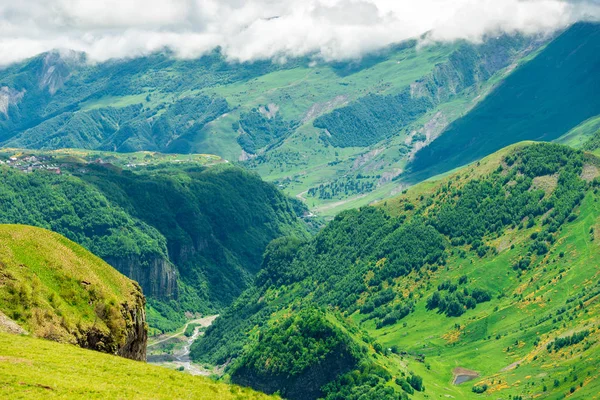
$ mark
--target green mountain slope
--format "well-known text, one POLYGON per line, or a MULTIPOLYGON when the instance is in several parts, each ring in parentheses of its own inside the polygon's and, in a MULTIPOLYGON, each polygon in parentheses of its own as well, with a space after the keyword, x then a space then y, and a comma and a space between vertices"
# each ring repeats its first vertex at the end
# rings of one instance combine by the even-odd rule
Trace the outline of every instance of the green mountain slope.
MULTIPOLYGON (((597 261, 600 257, 598 215, 599 159, 560 145, 525 143, 510 147, 443 179, 415 186, 404 195, 372 207, 342 212, 311 240, 280 239, 269 245, 254 287, 246 291, 213 325, 191 351, 195 359, 219 364, 232 360, 227 372, 238 381, 267 390, 258 381, 243 380, 244 376, 270 376, 275 383, 277 375, 308 376, 322 369, 340 370, 338 376, 325 384, 319 380, 304 382, 324 398, 397 398, 402 395, 417 398, 452 397, 459 398, 561 398, 567 393, 573 398, 592 398, 600 388, 597 367, 600 355, 598 322, 599 293, 597 261), (315 307, 342 328, 321 334, 298 327, 289 332, 295 317, 315 307), (345 362, 346 373, 327 357, 339 334, 362 350, 345 362), (294 353, 296 362, 278 348, 280 343, 315 343, 294 353)), ((284 396, 292 389, 284 383, 280 388, 284 396)))
MULTIPOLYGON (((283 235, 306 236, 305 224, 297 217, 304 209, 280 193, 275 187, 260 180, 258 176, 228 165, 202 166, 193 162, 180 162, 176 159, 146 167, 147 157, 139 157, 146 161, 123 169, 111 163, 99 162, 93 155, 90 162, 75 156, 73 152, 37 153, 37 157, 21 153, 13 161, 9 158, 15 151, 3 153, 6 164, 1 167, 0 197, 4 205, 0 211, 0 222, 40 226, 60 233, 85 247, 131 278, 139 282, 149 299, 151 325, 165 330, 181 322, 184 311, 205 313, 215 311, 227 305, 250 283, 260 264, 263 251, 271 240, 283 235), (51 168, 58 168, 63 172, 57 175, 51 168)), ((103 154, 107 159, 120 157, 103 154)))
POLYGON ((314 207, 345 201, 385 186, 401 172, 412 152, 434 139, 445 126, 469 109, 523 57, 538 48, 546 40, 517 36, 502 36, 478 45, 463 42, 417 47, 416 41, 409 41, 350 62, 325 63, 307 59, 293 59, 284 64, 268 62, 230 63, 217 52, 195 60, 176 60, 166 54, 89 65, 82 54, 47 53, 0 71, 0 97, 5 105, 0 110, 0 142, 3 146, 41 149, 78 148, 127 152, 142 150, 182 153, 212 153, 234 161, 240 160, 291 194, 303 196, 314 207))
POLYGON ((194 377, 187 374, 138 362, 123 359, 64 345, 27 337, 0 333, 0 347, 2 351, 0 358, 0 397, 7 398, 38 399, 43 398, 92 399, 121 398, 154 399, 191 398, 198 399, 259 399, 276 398, 255 392, 249 389, 215 382, 203 377, 194 377))
MULTIPOLYGON (((35 336, 40 337, 139 360, 145 360, 147 332, 144 307, 145 300, 138 284, 128 279, 113 268, 80 246, 55 233, 43 229, 20 225, 0 225, 0 313, 5 315, 35 336)), ((0 321, 0 330, 11 323, 0 321)), ((2 358, 7 349, 2 346, 2 358)))
POLYGON ((525 140, 555 140, 589 118, 600 115, 600 100, 597 95, 600 85, 600 24, 577 24, 553 41, 534 58, 520 67, 503 81, 489 96, 464 117, 451 124, 441 137, 419 152, 409 167, 411 173, 405 179, 415 182, 469 163, 513 143, 525 140))

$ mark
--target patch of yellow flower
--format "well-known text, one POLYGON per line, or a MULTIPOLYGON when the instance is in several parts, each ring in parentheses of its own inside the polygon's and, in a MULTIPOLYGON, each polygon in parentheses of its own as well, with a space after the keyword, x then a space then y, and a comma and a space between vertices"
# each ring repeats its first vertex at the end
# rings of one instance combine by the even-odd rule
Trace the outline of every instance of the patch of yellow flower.
POLYGON ((458 342, 462 333, 464 329, 463 325, 458 329, 453 329, 449 331, 441 336, 444 340, 446 340, 447 344, 450 344, 458 342))

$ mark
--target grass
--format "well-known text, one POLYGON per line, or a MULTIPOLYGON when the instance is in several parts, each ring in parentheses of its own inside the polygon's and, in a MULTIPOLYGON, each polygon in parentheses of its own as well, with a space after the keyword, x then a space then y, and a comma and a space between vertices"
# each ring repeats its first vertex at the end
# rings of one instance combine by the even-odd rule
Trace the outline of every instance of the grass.
POLYGON ((596 131, 600 130, 600 115, 591 118, 585 121, 569 131, 566 134, 555 140, 556 142, 576 148, 581 148, 584 144, 596 131))
MULTIPOLYGON (((600 258, 600 244, 596 237, 600 212, 600 194, 590 190, 577 210, 578 217, 562 227, 558 238, 547 255, 535 259, 533 267, 520 274, 511 268, 512 263, 527 252, 533 232, 540 230, 539 225, 526 229, 510 229, 498 238, 487 238, 485 243, 497 249, 498 254, 480 258, 467 252, 466 259, 454 253, 445 265, 432 274, 430 283, 417 279, 415 274, 397 279, 396 286, 405 293, 412 293, 417 302, 416 311, 394 325, 377 330, 371 321, 365 321, 362 325, 386 347, 397 346, 408 353, 425 355, 425 363, 417 362, 408 356, 398 360, 423 377, 428 398, 451 396, 458 398, 505 398, 519 395, 525 398, 551 398, 598 399, 600 391, 600 374, 596 366, 600 364, 600 329, 597 316, 600 311, 600 287, 597 263, 600 258), (456 280, 463 275, 468 276, 468 287, 484 288, 493 293, 492 301, 481 304, 457 318, 451 318, 425 309, 425 302, 442 280, 456 280), (584 342, 550 353, 545 347, 558 337, 567 336, 588 328, 592 332, 584 342), (480 378, 454 386, 452 371, 456 366, 479 371, 480 378), (472 386, 484 384, 490 388, 483 395, 471 392, 472 386)), ((403 213, 403 199, 416 203, 422 196, 429 197, 449 179, 463 182, 491 172, 499 165, 502 156, 512 150, 506 149, 442 178, 434 179, 409 189, 404 196, 378 204, 393 214, 403 213)), ((354 313, 351 319, 360 324, 363 316, 354 313)), ((423 394, 416 393, 414 398, 424 398, 423 394)))
POLYGON ((84 399, 130 398, 145 399, 257 399, 277 398, 255 392, 249 389, 223 383, 218 383, 206 378, 193 376, 164 368, 78 348, 74 346, 56 343, 34 338, 0 333, 0 397, 15 399, 49 399, 53 398, 84 399))
POLYGON ((93 327, 102 331, 111 331, 115 336, 125 328, 125 323, 117 309, 122 304, 128 304, 131 309, 142 307, 141 291, 137 285, 100 259, 83 248, 58 234, 43 229, 20 225, 0 225, 0 271, 3 277, 0 281, 0 310, 36 336, 51 338, 55 340, 76 343, 78 335, 93 327))

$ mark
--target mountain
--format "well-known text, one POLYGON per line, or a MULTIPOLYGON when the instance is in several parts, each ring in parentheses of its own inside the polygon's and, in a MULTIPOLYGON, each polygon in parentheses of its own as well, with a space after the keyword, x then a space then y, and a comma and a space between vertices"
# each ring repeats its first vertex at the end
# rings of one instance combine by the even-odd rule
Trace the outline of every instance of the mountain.
POLYGON ((554 141, 556 142, 580 149, 600 130, 600 115, 596 115, 583 122, 554 141))
POLYGON ((278 397, 264 395, 245 388, 212 381, 204 377, 197 377, 164 368, 111 356, 66 345, 23 336, 0 333, 0 348, 2 348, 2 358, 0 364, 0 397, 5 398, 42 398, 53 397, 75 399, 107 398, 166 399, 178 398, 213 399, 273 399, 278 397))
POLYGON ((50 52, 0 70, 0 144, 5 147, 40 149, 76 148, 128 152, 144 150, 171 153, 214 153, 231 161, 240 161, 290 194, 304 198, 312 209, 331 214, 357 197, 369 194, 378 197, 396 187, 389 182, 404 170, 407 162, 416 151, 436 138, 447 125, 473 107, 524 58, 547 42, 550 38, 506 36, 489 37, 481 44, 459 42, 420 46, 416 40, 398 44, 358 60, 328 63, 307 58, 292 59, 283 64, 269 61, 242 63, 229 62, 218 51, 195 60, 177 60, 167 53, 132 59, 89 64, 83 54, 50 52))
POLYGON ((256 175, 225 163, 213 164, 216 157, 153 155, 149 153, 121 155, 67 151, 26 153, 12 149, 1 153, 0 222, 33 225, 53 230, 83 246, 129 277, 139 282, 148 300, 148 317, 150 325, 161 330, 172 329, 182 324, 184 312, 215 312, 227 305, 245 289, 259 269, 264 249, 271 240, 286 235, 307 236, 306 224, 299 218, 304 211, 304 206, 280 193, 273 185, 265 183, 256 175))
POLYGON ((255 283, 219 317, 192 349, 192 357, 198 361, 224 365, 231 380, 271 393, 277 391, 289 399, 427 398, 450 397, 465 399, 483 397, 522 399, 527 398, 592 398, 600 389, 598 370, 600 352, 597 320, 600 290, 596 262, 600 257, 598 238, 600 158, 557 144, 527 142, 514 145, 441 179, 423 182, 400 196, 369 207, 342 212, 312 239, 281 238, 270 243, 255 283), (307 396, 299 395, 297 388, 303 387, 307 396))
MULTIPOLYGON (((145 299, 138 284, 128 279, 104 262, 83 248, 58 234, 43 229, 20 225, 0 225, 0 330, 15 333, 30 333, 34 336, 139 360, 146 360, 147 328, 144 309, 145 299)), ((3 346, 3 358, 6 354, 7 348, 3 346)))
POLYGON ((596 95, 600 89, 600 24, 577 24, 552 41, 530 61, 524 64, 503 80, 498 87, 465 116, 452 123, 438 139, 417 153, 409 167, 410 173, 405 179, 415 182, 469 163, 513 143, 525 140, 538 140, 551 141, 560 137, 585 121, 600 114, 600 98, 596 95))

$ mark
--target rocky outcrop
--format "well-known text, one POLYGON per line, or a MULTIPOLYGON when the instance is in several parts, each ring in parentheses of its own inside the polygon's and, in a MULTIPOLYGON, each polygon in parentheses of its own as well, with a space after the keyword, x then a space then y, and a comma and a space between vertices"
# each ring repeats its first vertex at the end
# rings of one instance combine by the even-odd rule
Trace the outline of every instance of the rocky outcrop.
POLYGON ((33 336, 63 343, 69 343, 85 348, 142 361, 146 359, 147 327, 145 309, 146 301, 139 284, 125 277, 115 269, 77 244, 51 231, 24 225, 0 225, 0 299, 0 331, 20 334, 25 330, 33 336))
POLYGON ((105 261, 111 265, 123 274, 140 284, 145 295, 156 298, 165 300, 178 298, 177 274, 176 269, 166 257, 158 255, 142 256, 142 257, 130 255, 126 257, 106 257, 105 261))
POLYGON ((10 88, 6 86, 2 86, 0 89, 0 112, 6 116, 8 115, 9 106, 18 104, 21 100, 25 94, 26 90, 18 91, 10 88))
POLYGON ((62 88, 71 75, 71 71, 74 66, 83 64, 85 56, 83 53, 72 51, 66 51, 60 52, 54 51, 45 54, 43 58, 43 64, 38 76, 40 89, 47 89, 50 94, 54 95, 58 90, 62 88))
POLYGON ((77 334, 77 344, 81 347, 112 354, 140 361, 146 361, 147 333, 147 327, 145 311, 145 300, 140 286, 133 281, 134 290, 129 297, 132 301, 122 303, 117 310, 105 304, 96 304, 95 310, 97 317, 103 321, 106 326, 99 324, 86 328, 82 326, 77 334))
POLYGON ((15 334, 27 334, 27 332, 19 325, 11 319, 7 317, 4 313, 0 311, 0 332, 15 334))
POLYGON ((121 312, 127 323, 125 340, 121 345, 117 352, 118 355, 127 358, 146 361, 147 335, 147 329, 145 309, 145 300, 140 287, 136 284, 138 290, 135 296, 137 301, 132 306, 126 303, 122 305, 121 312))

